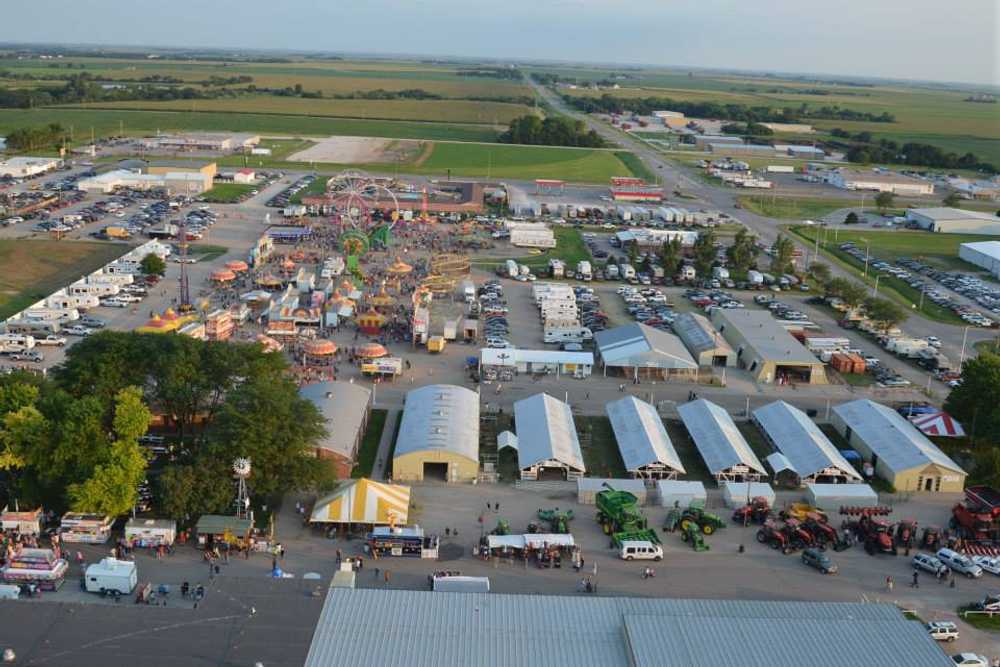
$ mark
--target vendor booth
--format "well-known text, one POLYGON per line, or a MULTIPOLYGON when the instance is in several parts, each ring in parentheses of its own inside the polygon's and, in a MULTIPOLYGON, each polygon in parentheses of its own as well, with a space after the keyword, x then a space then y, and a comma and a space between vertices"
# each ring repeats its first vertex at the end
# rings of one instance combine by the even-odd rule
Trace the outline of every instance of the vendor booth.
POLYGON ((176 538, 176 520, 133 518, 126 523, 125 530, 125 538, 128 543, 137 547, 152 547, 172 545, 176 538))
POLYGON ((375 559, 388 556, 415 557, 423 559, 437 559, 439 551, 439 537, 435 535, 427 536, 419 526, 407 527, 401 527, 380 526, 375 528, 367 536, 367 546, 375 559))
POLYGON ((205 548, 217 546, 221 543, 244 548, 249 542, 252 529, 252 520, 233 516, 215 515, 202 515, 196 525, 198 545, 205 548))
POLYGON ((310 516, 310 523, 331 524, 391 525, 389 526, 403 525, 407 523, 410 498, 410 486, 380 483, 366 478, 346 482, 331 494, 317 501, 310 516))
POLYGON ((42 590, 55 591, 59 589, 64 582, 68 567, 68 562, 64 559, 58 558, 53 549, 20 548, 11 555, 2 570, 3 581, 8 584, 33 584, 42 590))
POLYGON ((16 532, 25 535, 36 535, 40 534, 42 526, 43 513, 41 508, 25 511, 9 511, 6 507, 0 514, 0 530, 16 532))
POLYGON ((481 542, 479 554, 483 559, 498 558, 513 560, 522 560, 536 564, 540 568, 561 568, 563 558, 571 559, 576 549, 575 541, 571 534, 536 533, 520 535, 486 535, 481 542))
POLYGON ((61 540, 66 543, 94 543, 98 544, 107 542, 110 537, 113 520, 110 516, 95 514, 75 513, 71 512, 62 516, 59 532, 61 540))

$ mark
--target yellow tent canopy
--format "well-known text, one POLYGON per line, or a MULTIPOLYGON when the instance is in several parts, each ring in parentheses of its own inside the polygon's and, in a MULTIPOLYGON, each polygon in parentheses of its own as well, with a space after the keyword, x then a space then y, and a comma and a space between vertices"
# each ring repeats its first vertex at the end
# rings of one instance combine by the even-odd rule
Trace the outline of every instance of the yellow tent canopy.
POLYGON ((363 478, 342 485, 334 493, 317 501, 311 514, 310 523, 353 523, 377 525, 403 525, 407 524, 410 495, 410 486, 380 483, 363 478))

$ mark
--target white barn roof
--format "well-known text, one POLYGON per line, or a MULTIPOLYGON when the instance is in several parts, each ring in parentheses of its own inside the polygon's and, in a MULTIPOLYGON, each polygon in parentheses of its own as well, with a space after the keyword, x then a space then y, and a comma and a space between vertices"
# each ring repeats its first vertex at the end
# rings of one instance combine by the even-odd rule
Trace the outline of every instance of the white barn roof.
POLYGON ((571 410, 569 405, 545 393, 540 393, 514 403, 515 428, 518 436, 518 468, 524 470, 545 461, 556 461, 568 467, 581 472, 586 470, 571 410))
POLYGON ((872 451, 890 469, 897 473, 932 463, 964 475, 965 471, 944 453, 908 421, 892 409, 867 399, 861 399, 834 406, 833 411, 872 451))
POLYGON ((616 367, 640 367, 696 370, 698 365, 678 337, 637 322, 596 333, 594 337, 595 344, 605 365, 616 367))
POLYGON ((776 401, 755 410, 753 416, 775 446, 786 458, 792 470, 803 478, 808 477, 829 468, 836 468, 849 477, 861 480, 860 474, 848 463, 829 439, 805 413, 783 401, 776 401))
POLYGON ((713 475, 717 475, 737 465, 744 465, 762 474, 766 474, 765 469, 744 438, 727 412, 720 406, 704 399, 700 399, 678 406, 678 412, 708 468, 713 475))
POLYGON ((360 430, 365 420, 365 411, 371 400, 371 391, 362 385, 345 382, 322 382, 304 386, 300 390, 300 395, 313 403, 322 414, 326 422, 327 434, 319 441, 319 448, 339 454, 346 458, 353 458, 360 430))
POLYGON ((680 473, 686 472, 658 414, 655 406, 631 396, 606 404, 606 409, 626 470, 633 471, 651 464, 663 464, 680 473))
POLYGON ((479 461, 479 394, 463 387, 453 385, 439 384, 425 386, 408 392, 396 444, 395 457, 420 451, 435 450, 445 450, 459 454, 473 461, 479 461))

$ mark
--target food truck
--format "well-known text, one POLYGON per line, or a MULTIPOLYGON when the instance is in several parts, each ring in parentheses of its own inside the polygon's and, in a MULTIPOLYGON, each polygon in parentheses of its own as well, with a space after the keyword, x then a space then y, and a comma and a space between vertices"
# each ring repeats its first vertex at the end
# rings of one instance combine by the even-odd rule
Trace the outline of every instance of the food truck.
POLYGON ((90 543, 99 544, 107 542, 110 537, 113 519, 105 515, 68 512, 62 518, 59 530, 59 534, 62 541, 68 543, 90 543))
POLYGON ((439 538, 435 536, 425 536, 423 529, 418 526, 408 527, 399 527, 377 526, 367 536, 368 547, 379 557, 388 556, 403 556, 436 559, 438 554, 439 538))
POLYGON ((125 539, 134 546, 141 547, 155 547, 163 545, 172 545, 176 538, 176 522, 171 520, 144 518, 132 518, 125 525, 125 539))
POLYGON ((25 511, 10 511, 5 507, 0 514, 0 530, 9 531, 15 531, 23 535, 37 535, 41 532, 43 512, 41 508, 25 511))

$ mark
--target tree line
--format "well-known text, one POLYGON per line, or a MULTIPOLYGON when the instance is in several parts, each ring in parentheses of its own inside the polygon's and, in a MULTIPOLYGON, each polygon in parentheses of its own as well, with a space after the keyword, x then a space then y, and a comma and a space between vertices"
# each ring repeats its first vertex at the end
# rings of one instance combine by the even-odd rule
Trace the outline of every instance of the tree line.
POLYGON ((667 109, 682 112, 687 116, 744 122, 778 122, 793 123, 810 119, 825 119, 893 123, 897 119, 888 112, 878 113, 864 112, 843 108, 838 105, 828 105, 820 107, 812 107, 804 103, 798 107, 775 108, 768 106, 750 106, 742 104, 722 104, 715 102, 697 102, 676 100, 660 97, 626 98, 605 94, 599 97, 591 97, 568 95, 562 96, 567 104, 585 113, 622 113, 629 112, 641 115, 651 115, 654 111, 667 109))
POLYGON ((8 133, 5 140, 8 148, 18 151, 26 151, 57 146, 68 132, 60 124, 54 123, 47 125, 14 129, 8 133))
POLYGON ((138 485, 147 477, 153 482, 157 512, 181 520, 208 513, 228 511, 234 496, 230 465, 238 455, 252 458, 251 494, 263 501, 293 489, 327 488, 332 480, 332 469, 311 453, 325 431, 324 420, 312 403, 300 396, 282 355, 265 352, 260 345, 205 342, 182 336, 148 335, 107 331, 89 337, 68 350, 66 361, 46 379, 21 373, 0 377, 0 493, 7 502, 17 497, 22 506, 42 505, 60 512, 67 509, 116 515, 127 513, 136 502, 138 485), (153 420, 161 425, 173 450, 169 461, 152 466, 139 440, 153 420))
POLYGON ((455 72, 456 76, 491 78, 511 80, 518 81, 522 80, 523 76, 520 70, 516 68, 482 67, 483 68, 465 69, 460 69, 455 72))
POLYGON ((600 148, 606 146, 606 142, 593 130, 589 130, 582 121, 559 117, 548 117, 543 120, 536 115, 531 114, 512 119, 507 131, 498 136, 500 143, 600 148))

